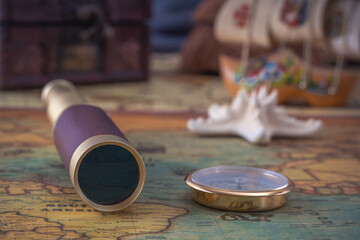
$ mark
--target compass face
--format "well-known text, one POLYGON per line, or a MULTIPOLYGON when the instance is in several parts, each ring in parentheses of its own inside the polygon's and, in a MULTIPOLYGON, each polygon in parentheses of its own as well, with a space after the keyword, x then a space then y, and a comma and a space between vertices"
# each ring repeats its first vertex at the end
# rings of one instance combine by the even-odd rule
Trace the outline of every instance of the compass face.
POLYGON ((224 190, 253 192, 262 191, 271 191, 276 189, 280 189, 286 187, 288 183, 288 179, 284 176, 275 172, 264 169, 249 167, 227 166, 218 167, 210 168, 203 169, 196 172, 192 175, 192 182, 203 186, 208 187, 224 190))

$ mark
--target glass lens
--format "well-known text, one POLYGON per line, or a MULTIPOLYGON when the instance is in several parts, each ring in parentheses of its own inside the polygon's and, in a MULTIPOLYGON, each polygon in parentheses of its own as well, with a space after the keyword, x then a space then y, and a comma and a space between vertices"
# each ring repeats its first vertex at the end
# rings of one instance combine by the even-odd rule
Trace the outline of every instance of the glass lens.
POLYGON ((104 145, 95 148, 88 153, 83 159, 79 167, 78 174, 78 179, 79 185, 82 191, 87 198, 96 203, 103 205, 110 205, 119 203, 127 199, 134 191, 138 185, 139 177, 139 168, 135 157, 126 149, 117 145, 104 145))

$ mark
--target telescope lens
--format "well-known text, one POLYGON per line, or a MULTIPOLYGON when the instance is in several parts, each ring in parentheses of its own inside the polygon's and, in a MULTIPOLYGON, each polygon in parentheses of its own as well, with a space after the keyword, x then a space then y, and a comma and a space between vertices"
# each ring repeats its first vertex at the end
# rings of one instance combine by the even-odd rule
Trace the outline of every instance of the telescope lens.
POLYGON ((136 158, 126 149, 117 145, 102 145, 91 150, 83 159, 79 167, 78 174, 78 180, 81 190, 88 199, 98 204, 105 205, 111 205, 119 203, 127 199, 135 190, 139 181, 139 167, 136 158))

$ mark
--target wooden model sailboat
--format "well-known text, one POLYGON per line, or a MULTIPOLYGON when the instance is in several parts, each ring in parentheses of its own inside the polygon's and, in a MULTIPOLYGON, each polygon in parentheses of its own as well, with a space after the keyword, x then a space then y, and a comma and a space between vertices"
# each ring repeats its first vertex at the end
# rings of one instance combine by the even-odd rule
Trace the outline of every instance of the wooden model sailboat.
POLYGON ((241 44, 241 59, 225 54, 220 55, 220 66, 222 78, 229 91, 234 95, 241 89, 253 90, 265 85, 278 90, 279 104, 294 98, 300 98, 314 106, 340 106, 345 104, 356 83, 357 75, 342 68, 344 58, 350 58, 356 60, 360 60, 360 2, 349 0, 312 0, 227 0, 219 12, 215 24, 215 35, 218 41, 223 44, 241 44), (322 53, 331 51, 336 57, 334 67, 315 66, 311 63, 313 48, 322 53), (273 53, 254 58, 249 58, 250 50, 253 46, 265 49, 273 49, 273 53), (303 50, 300 55, 287 45, 303 43, 303 50))

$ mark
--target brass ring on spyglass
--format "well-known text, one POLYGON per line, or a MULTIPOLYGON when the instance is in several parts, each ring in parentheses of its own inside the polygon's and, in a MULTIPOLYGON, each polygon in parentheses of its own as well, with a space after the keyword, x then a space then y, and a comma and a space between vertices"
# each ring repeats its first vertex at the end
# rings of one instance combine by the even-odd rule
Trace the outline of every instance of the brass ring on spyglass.
POLYGON ((287 193, 291 191, 295 184, 287 177, 277 172, 264 169, 251 167, 229 166, 221 166, 219 167, 212 167, 198 170, 191 173, 185 178, 185 183, 191 187, 191 195, 193 200, 208 207, 232 211, 263 211, 278 208, 284 205, 287 201, 287 193))

